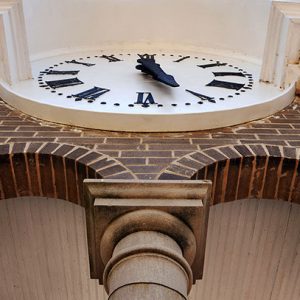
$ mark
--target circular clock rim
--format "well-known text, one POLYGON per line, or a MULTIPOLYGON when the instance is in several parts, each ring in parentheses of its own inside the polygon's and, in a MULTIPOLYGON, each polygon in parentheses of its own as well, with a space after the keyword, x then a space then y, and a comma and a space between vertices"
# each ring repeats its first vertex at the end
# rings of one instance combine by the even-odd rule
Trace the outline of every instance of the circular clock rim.
POLYGON ((174 132, 193 131, 213 129, 241 124, 267 117, 287 107, 295 99, 295 84, 291 86, 280 94, 266 102, 246 107, 232 109, 220 111, 210 112, 168 115, 164 114, 150 115, 143 114, 111 113, 87 111, 64 108, 36 102, 25 98, 21 95, 15 93, 9 85, 0 82, 0 96, 5 102, 26 114, 43 120, 61 124, 79 127, 112 131, 143 132, 174 132))
MULTIPOLYGON (((134 105, 134 109, 121 109, 111 110, 110 108, 101 110, 87 108, 83 102, 78 102, 82 105, 77 105, 76 99, 67 99, 76 104, 72 105, 62 103, 60 96, 58 102, 53 101, 52 95, 49 99, 37 98, 31 94, 26 94, 24 87, 28 87, 24 81, 23 90, 0 81, 0 97, 10 105, 31 116, 44 120, 65 125, 112 131, 145 132, 173 132, 194 131, 212 129, 236 125, 267 117, 283 109, 291 103, 295 97, 295 84, 293 84, 283 91, 279 89, 263 97, 261 102, 259 97, 253 102, 255 95, 250 97, 244 104, 235 107, 228 105, 226 101, 218 101, 220 107, 215 110, 209 105, 204 108, 207 102, 195 100, 204 105, 195 105, 199 108, 195 109, 190 105, 185 110, 181 110, 181 106, 177 105, 176 110, 168 110, 160 109, 159 105, 154 105, 148 108, 142 107, 137 108, 140 104, 134 105)), ((238 55, 227 55, 224 53, 217 53, 205 51, 202 49, 194 49, 182 48, 181 51, 178 47, 171 52, 169 47, 164 49, 167 51, 158 50, 158 53, 171 53, 183 54, 188 53, 197 55, 197 59, 206 54, 210 56, 244 62, 258 66, 258 64, 245 58, 244 59, 238 55)), ((59 57, 67 55, 81 55, 80 53, 88 53, 92 56, 94 52, 107 54, 110 53, 120 53, 129 51, 135 53, 141 53, 140 48, 130 49, 125 47, 118 52, 119 47, 106 48, 105 46, 102 50, 90 49, 82 49, 82 51, 69 53, 58 53, 55 55, 38 59, 32 62, 41 62, 45 59, 48 62, 59 57)), ((36 84, 38 89, 43 85, 40 64, 38 64, 39 76, 35 79, 29 81, 29 84, 36 84)), ((142 53, 156 53, 154 48, 145 47, 148 51, 142 53)), ((248 83, 249 89, 252 89, 253 80, 251 73, 251 84, 248 83)), ((112 88, 107 85, 100 88, 112 88)), ((170 102, 167 106, 164 102, 164 107, 170 106, 170 102)), ((258 74, 256 74, 256 81, 258 81, 258 74)), ((173 57, 174 55, 168 54, 173 57)))

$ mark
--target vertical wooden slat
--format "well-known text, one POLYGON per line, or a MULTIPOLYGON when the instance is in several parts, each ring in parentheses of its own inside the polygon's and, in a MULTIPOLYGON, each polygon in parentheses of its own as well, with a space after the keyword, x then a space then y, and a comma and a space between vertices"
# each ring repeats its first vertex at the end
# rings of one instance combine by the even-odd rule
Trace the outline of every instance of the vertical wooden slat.
POLYGON ((212 300, 266 300, 295 300, 300 298, 300 206, 281 201, 267 200, 242 200, 234 202, 218 205, 211 208, 209 224, 204 276, 202 281, 197 282, 189 298, 191 300, 207 299, 212 300))
MULTIPOLYGON (((267 200, 243 200, 234 202, 220 204, 211 208, 205 266, 203 280, 198 282, 190 296, 190 300, 253 300, 298 300, 300 291, 300 206, 286 202, 267 200)), ((0 272, 0 299, 7 300, 78 300, 107 300, 104 289, 98 285, 98 281, 90 279, 86 238, 85 209, 65 201, 41 198, 20 198, 0 201, 0 268, 6 272, 0 272)))

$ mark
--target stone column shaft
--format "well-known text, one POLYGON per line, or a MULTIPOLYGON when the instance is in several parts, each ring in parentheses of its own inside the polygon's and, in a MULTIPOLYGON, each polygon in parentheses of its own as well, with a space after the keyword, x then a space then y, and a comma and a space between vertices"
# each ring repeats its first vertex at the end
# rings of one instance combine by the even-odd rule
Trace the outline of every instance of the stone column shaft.
POLYGON ((105 273, 105 283, 111 300, 149 300, 178 300, 187 299, 187 295, 191 285, 192 276, 192 272, 188 264, 184 258, 180 247, 173 239, 166 235, 153 231, 141 231, 129 235, 120 241, 115 247, 112 258, 108 263, 105 273))

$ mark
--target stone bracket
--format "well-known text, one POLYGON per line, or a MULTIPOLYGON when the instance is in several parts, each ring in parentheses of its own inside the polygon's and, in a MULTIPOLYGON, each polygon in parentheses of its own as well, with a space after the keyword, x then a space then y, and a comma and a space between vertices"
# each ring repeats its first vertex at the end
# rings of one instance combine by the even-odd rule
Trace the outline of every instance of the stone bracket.
MULTIPOLYGON (((211 181, 160 181, 156 180, 152 181, 126 180, 101 180, 84 180, 85 193, 87 225, 89 253, 91 272, 91 277, 99 280, 102 285, 103 281, 103 274, 106 263, 102 258, 100 252, 102 239, 106 230, 110 224, 121 216, 137 211, 147 211, 152 210, 164 213, 176 218, 187 225, 193 233, 196 241, 196 249, 195 258, 191 264, 194 280, 202 279, 204 260, 207 230, 211 191, 211 181)), ((130 229, 124 226, 124 231, 132 233, 132 225, 130 229)), ((107 245, 108 248, 113 248, 115 245, 107 245)), ((117 239, 115 243, 120 242, 117 239)))

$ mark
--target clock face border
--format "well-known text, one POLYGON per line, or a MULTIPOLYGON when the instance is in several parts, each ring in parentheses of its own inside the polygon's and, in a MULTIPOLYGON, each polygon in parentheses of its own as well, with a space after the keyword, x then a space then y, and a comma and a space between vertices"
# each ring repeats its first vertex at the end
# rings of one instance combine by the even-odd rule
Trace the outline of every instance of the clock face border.
POLYGON ((260 66, 241 60, 198 52, 142 50, 133 51, 107 50, 90 51, 63 55, 44 59, 33 62, 34 79, 9 86, 1 83, 0 94, 7 102, 24 112, 45 120, 75 126, 116 131, 153 132, 189 131, 217 128, 234 125, 265 117, 278 111, 290 104, 294 97, 294 85, 283 91, 272 86, 258 82, 260 66), (143 74, 135 68, 139 55, 155 54, 155 59, 167 73, 174 75, 180 86, 172 88, 154 80, 151 76, 143 74), (117 71, 118 75, 104 76, 117 71), (118 83, 122 83, 121 88, 117 89, 118 83), (118 72, 123 66, 124 72, 118 72), (67 74, 60 74, 63 70, 67 74))

